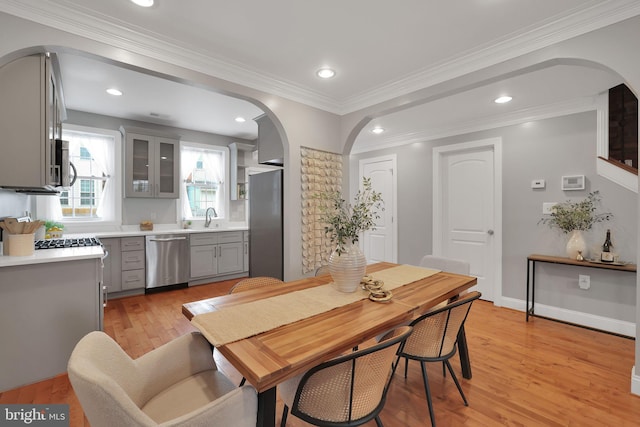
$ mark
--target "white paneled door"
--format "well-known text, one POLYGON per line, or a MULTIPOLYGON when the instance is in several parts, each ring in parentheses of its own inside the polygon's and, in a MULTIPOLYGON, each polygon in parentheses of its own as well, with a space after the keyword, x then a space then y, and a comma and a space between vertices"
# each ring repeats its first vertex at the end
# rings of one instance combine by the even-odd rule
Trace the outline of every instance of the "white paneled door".
POLYGON ((482 299, 493 301, 500 296, 500 247, 499 243, 500 213, 500 182, 497 178, 499 166, 496 162, 496 147, 494 143, 485 144, 486 140, 478 143, 461 144, 451 147, 441 147, 434 149, 434 184, 434 253, 446 257, 461 259, 470 262, 471 274, 478 279, 477 289, 483 294, 482 299))
POLYGON ((384 210, 377 211, 380 217, 375 223, 375 230, 365 232, 362 238, 362 248, 368 263, 372 263, 384 261, 391 262, 397 262, 396 225, 394 221, 396 210, 396 160, 395 155, 361 160, 359 166, 359 185, 362 189, 362 177, 371 178, 372 187, 374 191, 380 192, 384 203, 384 210))

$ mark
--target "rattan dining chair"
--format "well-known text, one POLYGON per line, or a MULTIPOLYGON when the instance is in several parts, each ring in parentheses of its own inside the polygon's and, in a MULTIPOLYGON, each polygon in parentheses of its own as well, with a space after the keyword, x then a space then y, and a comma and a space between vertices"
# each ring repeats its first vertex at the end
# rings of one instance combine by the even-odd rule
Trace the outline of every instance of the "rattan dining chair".
POLYGON ((261 277, 255 277, 244 279, 235 284, 229 291, 229 294, 241 292, 266 286, 277 285, 285 283, 281 280, 276 278, 260 276, 261 277))
MULTIPOLYGON (((416 360, 420 362, 430 416, 431 424, 435 427, 435 420, 426 367, 426 362, 443 362, 447 368, 466 406, 468 406, 467 400, 449 361, 456 353, 456 346, 460 331, 464 324, 473 302, 481 296, 480 292, 474 291, 443 307, 425 314, 410 323, 413 328, 413 332, 406 341, 402 349, 398 352, 398 356, 394 366, 395 370, 401 357, 416 360)), ((405 379, 407 376, 407 369, 405 364, 405 379)))
MULTIPOLYGON (((437 256, 429 254, 424 256, 421 260, 419 265, 423 267, 441 270, 441 271, 465 275, 470 275, 470 263, 466 261, 458 259, 437 256)), ((446 305, 449 301, 444 301, 444 302, 432 308, 430 311, 433 311, 446 305)), ((443 376, 446 376, 446 370, 444 362, 442 368, 443 376)), ((405 359, 405 372, 407 368, 408 359, 405 359)), ((464 329, 462 329, 460 333, 464 335, 464 329)), ((465 337, 461 338, 466 341, 465 337)))
POLYGON ((357 426, 374 419, 378 427, 383 427, 379 415, 384 406, 395 354, 399 351, 412 330, 411 326, 402 326, 388 333, 383 341, 371 346, 325 362, 313 368, 304 374, 286 381, 278 386, 278 390, 285 405, 281 421, 281 427, 285 427, 289 408, 291 408, 291 414, 311 424, 318 426, 357 426))

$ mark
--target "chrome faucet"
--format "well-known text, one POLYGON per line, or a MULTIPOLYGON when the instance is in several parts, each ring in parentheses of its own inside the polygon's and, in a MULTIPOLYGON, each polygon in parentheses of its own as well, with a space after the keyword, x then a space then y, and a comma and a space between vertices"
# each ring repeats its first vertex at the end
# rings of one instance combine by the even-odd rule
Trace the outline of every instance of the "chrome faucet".
POLYGON ((215 208, 211 207, 208 207, 205 213, 205 220, 204 227, 207 228, 209 227, 211 222, 212 218, 210 215, 210 212, 212 212, 214 218, 218 216, 216 211, 215 208))

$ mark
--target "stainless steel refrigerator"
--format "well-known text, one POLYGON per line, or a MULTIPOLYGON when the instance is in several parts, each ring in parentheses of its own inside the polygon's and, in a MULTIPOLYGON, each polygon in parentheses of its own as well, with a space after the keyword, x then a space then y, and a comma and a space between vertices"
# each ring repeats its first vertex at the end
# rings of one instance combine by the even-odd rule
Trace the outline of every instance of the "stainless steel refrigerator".
POLYGON ((283 171, 278 169, 273 171, 250 175, 249 180, 249 277, 269 276, 284 280, 283 247, 283 171))

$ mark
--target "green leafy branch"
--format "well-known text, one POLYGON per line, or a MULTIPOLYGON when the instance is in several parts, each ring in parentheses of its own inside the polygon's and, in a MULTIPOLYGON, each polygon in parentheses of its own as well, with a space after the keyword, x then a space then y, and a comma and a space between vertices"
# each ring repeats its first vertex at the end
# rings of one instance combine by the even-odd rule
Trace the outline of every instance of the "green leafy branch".
POLYGON ((598 190, 588 194, 587 198, 577 202, 569 201, 557 204, 551 208, 551 213, 549 217, 542 218, 538 223, 542 223, 547 225, 552 228, 558 228, 564 233, 569 233, 574 230, 579 230, 586 231, 591 229, 594 224, 610 220, 613 216, 611 212, 597 213, 597 206, 600 202, 601 198, 598 190))
POLYGON ((362 189, 357 192, 353 205, 346 202, 340 192, 327 192, 318 194, 316 198, 320 200, 320 219, 325 225, 324 229, 326 234, 330 236, 331 241, 336 244, 336 250, 339 255, 343 253, 348 242, 355 244, 359 239, 359 234, 364 231, 375 230, 375 221, 380 218, 379 212, 384 211, 384 203, 380 193, 373 190, 370 178, 363 178, 362 189))

